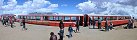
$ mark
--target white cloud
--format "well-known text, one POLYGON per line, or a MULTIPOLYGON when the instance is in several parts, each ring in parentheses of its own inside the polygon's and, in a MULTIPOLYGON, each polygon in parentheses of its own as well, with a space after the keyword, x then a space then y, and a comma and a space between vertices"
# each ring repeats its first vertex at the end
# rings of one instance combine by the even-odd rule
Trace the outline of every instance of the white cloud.
POLYGON ((82 10, 83 12, 86 11, 94 11, 96 8, 96 4, 92 3, 94 2, 89 1, 81 3, 80 3, 77 5, 75 6, 79 8, 78 9, 82 10))
POLYGON ((135 10, 135 14, 137 14, 137 6, 133 9, 135 10))
POLYGON ((53 9, 58 7, 58 4, 52 4, 47 8, 49 9, 53 9))
POLYGON ((106 7, 108 9, 105 11, 100 13, 109 14, 122 15, 131 15, 135 13, 133 11, 135 10, 133 9, 134 7, 133 6, 125 5, 118 4, 116 3, 112 3, 108 2, 107 4, 105 1, 103 7, 106 7))
POLYGON ((3 4, 3 1, 5 0, 0 0, 0 8, 3 4))
POLYGON ((60 6, 65 6, 65 7, 69 5, 66 4, 64 4, 60 6))
POLYGON ((51 12, 51 11, 56 9, 58 6, 58 4, 53 4, 48 1, 43 0, 39 0, 27 1, 24 3, 22 4, 24 5, 17 5, 17 1, 15 0, 10 0, 6 3, 9 5, 6 5, 2 6, 3 11, 1 12, 4 13, 9 13, 18 15, 21 14, 26 14, 32 12, 51 12))
POLYGON ((83 10, 89 11, 90 13, 95 13, 95 14, 100 13, 100 14, 108 14, 108 15, 131 15, 131 16, 136 16, 137 17, 137 4, 136 4, 137 2, 135 0, 90 0, 86 2, 80 3, 78 5, 76 5, 78 8, 79 9, 83 11, 83 10), (86 4, 88 2, 88 4, 94 4, 95 6, 88 5, 86 4), (97 11, 97 9, 100 9, 101 11, 97 11), (93 9, 90 9, 90 8, 93 8, 93 9), (94 9, 94 8, 96 8, 94 9), (93 11, 93 10, 95 10, 93 11), (92 1, 92 2, 91 2, 92 1), (91 6, 91 7, 90 6, 91 6))

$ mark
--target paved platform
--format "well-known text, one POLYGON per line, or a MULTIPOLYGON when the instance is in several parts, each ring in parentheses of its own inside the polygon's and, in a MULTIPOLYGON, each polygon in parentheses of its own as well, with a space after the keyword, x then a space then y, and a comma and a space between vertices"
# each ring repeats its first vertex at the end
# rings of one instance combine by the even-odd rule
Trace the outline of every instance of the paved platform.
MULTIPOLYGON (((15 26, 17 26, 13 28, 9 27, 11 26, 5 27, 0 23, 0 40, 49 40, 50 34, 50 32, 55 32, 56 36, 59 30, 59 27, 46 26, 38 25, 27 24, 26 27, 29 29, 25 31, 26 30, 22 30, 22 27, 18 24, 20 23, 15 23, 15 26)), ((137 40, 137 28, 133 29, 122 29, 122 28, 118 30, 115 30, 115 29, 108 32, 100 31, 97 29, 90 29, 87 27, 80 27, 80 33, 73 33, 73 37, 72 38, 68 38, 65 36, 64 40, 137 40)), ((67 27, 65 29, 65 35, 68 34, 67 27)))

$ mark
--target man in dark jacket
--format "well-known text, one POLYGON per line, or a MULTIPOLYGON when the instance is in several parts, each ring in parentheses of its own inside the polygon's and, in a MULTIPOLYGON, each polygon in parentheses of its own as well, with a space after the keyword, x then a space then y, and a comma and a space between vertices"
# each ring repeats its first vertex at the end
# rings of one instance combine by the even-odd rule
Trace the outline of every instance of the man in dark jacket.
POLYGON ((101 29, 101 20, 98 16, 98 29, 101 29))
POLYGON ((63 40, 64 32, 64 25, 63 20, 62 18, 59 24, 59 26, 60 30, 58 34, 59 34, 60 38, 59 40, 63 40))
POLYGON ((79 32, 79 20, 77 20, 76 23, 76 32, 79 32))
POLYGON ((63 20, 62 18, 59 24, 59 28, 61 29, 64 29, 64 25, 63 20))
POLYGON ((27 29, 25 25, 25 17, 23 17, 22 23, 23 29, 27 30, 27 29))
POLYGON ((2 17, 1 21, 3 25, 7 25, 5 23, 5 19, 6 18, 2 17))
POLYGON ((95 28, 96 22, 97 21, 93 20, 93 30, 95 28))

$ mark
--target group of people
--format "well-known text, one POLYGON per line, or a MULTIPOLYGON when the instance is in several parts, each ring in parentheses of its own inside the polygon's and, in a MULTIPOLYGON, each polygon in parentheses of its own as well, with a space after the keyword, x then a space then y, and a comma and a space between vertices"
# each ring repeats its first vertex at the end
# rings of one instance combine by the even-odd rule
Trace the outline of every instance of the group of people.
MULTIPOLYGON (((110 20, 108 23, 108 18, 106 16, 105 21, 106 21, 105 24, 105 31, 108 31, 113 29, 113 22, 110 20), (110 22, 110 23, 109 24, 109 22, 110 22)), ((131 20, 130 18, 127 25, 125 28, 129 29, 133 29, 135 27, 134 24, 135 26, 134 21, 135 21, 134 16, 131 20)), ((99 29, 103 28, 101 26, 102 21, 98 16, 98 29, 99 29)), ((96 20, 92 20, 92 22, 89 22, 93 25, 93 29, 94 29, 96 24, 96 20)))
POLYGON ((1 21, 2 23, 5 27, 10 26, 11 26, 12 29, 13 27, 13 25, 15 21, 15 20, 16 19, 11 16, 5 16, 7 17, 2 17, 1 21))
POLYGON ((135 21, 134 18, 133 16, 133 18, 128 20, 128 23, 126 27, 128 29, 133 29, 135 27, 134 22, 135 21))
MULTIPOLYGON (((11 16, 5 16, 1 18, 1 22, 5 27, 10 26, 12 27, 10 28, 12 28, 16 27, 12 24, 16 24, 14 22, 16 21, 15 17, 11 16)), ((23 26, 23 30, 24 28, 26 31, 25 23, 25 18, 23 16, 23 19, 21 21, 21 26, 23 26)))
MULTIPOLYGON (((97 22, 98 25, 98 29, 102 29, 101 25, 102 26, 101 22, 102 24, 102 20, 98 17, 98 21, 94 20, 96 19, 90 21, 90 22, 93 27, 93 29, 95 29, 96 23, 97 21, 98 23, 97 22)), ((105 31, 108 31, 113 29, 113 24, 111 20, 109 24, 108 22, 108 18, 106 16, 105 21, 106 21, 105 24, 105 31)))
MULTIPOLYGON (((69 34, 67 35, 65 35, 69 38, 73 37, 72 36, 72 33, 75 32, 75 33, 79 33, 79 20, 77 20, 76 23, 76 30, 73 29, 71 24, 70 26, 69 24, 68 31, 69 34)), ((60 30, 58 34, 60 38, 59 39, 59 40, 63 40, 64 36, 64 24, 62 18, 59 24, 59 26, 60 30)), ((57 36, 53 33, 55 32, 52 32, 50 33, 51 37, 50 35, 50 40, 57 40, 57 36), (52 35, 51 36, 51 34, 52 34, 52 35)))

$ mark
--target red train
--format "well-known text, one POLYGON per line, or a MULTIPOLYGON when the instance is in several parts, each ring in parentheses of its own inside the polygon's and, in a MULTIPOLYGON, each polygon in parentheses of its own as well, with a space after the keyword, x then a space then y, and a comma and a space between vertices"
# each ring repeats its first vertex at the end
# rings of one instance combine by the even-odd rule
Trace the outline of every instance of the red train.
POLYGON ((104 18, 106 18, 107 16, 109 24, 111 20, 112 22, 114 25, 114 26, 123 24, 127 24, 128 23, 128 19, 132 18, 130 17, 132 16, 128 16, 114 15, 99 15, 85 14, 50 14, 52 15, 44 14, 30 14, 26 15, 18 15, 18 21, 22 19, 23 17, 23 16, 27 19, 27 23, 32 24, 44 25, 51 26, 59 26, 59 23, 62 18, 64 21, 65 22, 63 22, 65 27, 69 27, 67 26, 72 25, 74 28, 75 26, 76 23, 75 23, 77 19, 79 19, 79 23, 81 23, 78 25, 83 26, 89 26, 90 24, 90 20, 96 20, 97 23, 98 21, 97 22, 98 19, 96 18, 100 18, 102 21, 102 27, 104 27, 105 22, 104 18))
POLYGON ((1 15, 0 16, 0 20, 3 18, 7 17, 14 18, 16 20, 15 16, 17 15, 11 14, 3 14, 1 15))

